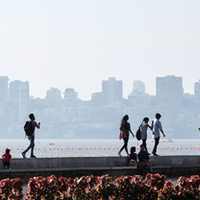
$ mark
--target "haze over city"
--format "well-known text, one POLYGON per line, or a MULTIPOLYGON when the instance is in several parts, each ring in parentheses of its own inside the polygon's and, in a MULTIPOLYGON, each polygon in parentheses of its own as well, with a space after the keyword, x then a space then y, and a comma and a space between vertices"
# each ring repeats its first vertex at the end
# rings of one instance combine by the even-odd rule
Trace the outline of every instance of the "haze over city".
POLYGON ((67 1, 63 0, 57 1, 48 0, 40 1, 12 1, 1 1, 0 6, 0 24, 1 28, 0 37, 0 51, 1 57, 0 61, 1 71, 1 76, 8 76, 11 81, 18 80, 30 82, 30 94, 36 97, 44 98, 47 90, 53 87, 59 88, 63 93, 66 88, 72 87, 79 93, 78 97, 83 100, 87 100, 91 99, 91 94, 96 92, 101 91, 101 81, 113 77, 123 81, 123 95, 126 99, 132 90, 132 85, 134 80, 142 80, 146 87, 146 92, 153 96, 157 93, 155 91, 156 77, 164 77, 168 75, 174 75, 178 77, 183 77, 183 84, 184 92, 194 94, 194 83, 200 79, 200 59, 199 55, 200 49, 200 14, 199 10, 200 6, 200 2, 197 0, 188 1, 184 0, 163 0, 139 1, 131 0, 125 1, 113 0, 109 1, 103 0, 91 1, 87 0, 83 1, 67 1))

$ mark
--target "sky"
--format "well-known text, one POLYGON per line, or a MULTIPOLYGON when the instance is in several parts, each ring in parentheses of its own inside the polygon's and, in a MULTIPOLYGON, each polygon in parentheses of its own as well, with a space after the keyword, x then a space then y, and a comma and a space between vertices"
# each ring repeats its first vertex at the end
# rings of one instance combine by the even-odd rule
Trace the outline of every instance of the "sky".
POLYGON ((8 76, 10 81, 18 80, 25 81, 29 81, 30 87, 30 94, 36 97, 45 98, 47 90, 53 87, 60 89, 63 95, 64 89, 72 87, 78 93, 78 97, 83 100, 87 100, 91 99, 91 94, 102 90, 101 85, 103 80, 108 80, 109 77, 114 77, 118 80, 123 80, 123 95, 126 99, 133 89, 133 80, 140 80, 144 82, 147 94, 154 95, 156 90, 156 77, 164 77, 168 75, 174 75, 178 77, 183 77, 183 87, 185 93, 194 93, 194 83, 200 80, 200 0, 194 0, 85 0, 36 0, 32 1, 22 0, 10 0, 8 1, 0 1, 0 76, 8 76))

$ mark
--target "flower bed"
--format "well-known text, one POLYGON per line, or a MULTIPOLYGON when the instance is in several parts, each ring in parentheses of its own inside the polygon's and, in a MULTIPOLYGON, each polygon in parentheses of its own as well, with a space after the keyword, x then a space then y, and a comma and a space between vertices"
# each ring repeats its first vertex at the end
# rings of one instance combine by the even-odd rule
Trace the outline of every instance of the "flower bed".
POLYGON ((39 177, 30 179, 28 185, 28 190, 26 200, 36 199, 52 200, 56 199, 73 200, 139 200, 179 200, 186 199, 190 200, 195 199, 200 199, 200 195, 199 191, 200 179, 198 175, 189 177, 191 178, 181 177, 179 178, 176 187, 172 184, 171 180, 165 181, 166 178, 165 175, 153 174, 147 174, 145 178, 139 175, 131 176, 124 176, 118 177, 114 179, 110 175, 96 176, 83 176, 79 178, 68 178, 60 177, 58 178, 53 175, 47 178, 39 177))
POLYGON ((23 182, 20 178, 16 178, 14 179, 4 179, 0 181, 0 200, 8 199, 17 200, 21 200, 23 197, 23 192, 22 194, 23 188, 22 190, 23 186, 23 182))
MULTIPOLYGON (((198 175, 194 175, 189 178, 183 176, 178 179, 175 187, 172 183, 171 180, 167 181, 165 175, 153 174, 147 174, 145 178, 139 175, 131 176, 123 176, 114 178, 108 175, 98 176, 85 176, 74 178, 57 177, 53 175, 46 178, 42 177, 35 177, 30 179, 28 183, 28 191, 26 194, 26 200, 57 200, 61 199, 66 200, 137 200, 187 200, 200 199, 200 179, 198 175)), ((23 195, 22 191, 23 185, 23 181, 18 178, 14 179, 5 179, 0 181, 0 200, 23 200, 23 195)))

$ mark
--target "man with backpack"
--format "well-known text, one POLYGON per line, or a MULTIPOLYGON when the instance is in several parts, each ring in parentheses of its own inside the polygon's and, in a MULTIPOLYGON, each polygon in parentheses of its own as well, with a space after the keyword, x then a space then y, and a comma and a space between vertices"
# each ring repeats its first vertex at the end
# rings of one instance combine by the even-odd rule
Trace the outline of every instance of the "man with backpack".
POLYGON ((35 135, 35 128, 36 126, 39 130, 40 126, 40 121, 38 124, 35 120, 35 118, 34 114, 30 113, 32 114, 29 115, 30 121, 27 121, 24 127, 24 129, 26 133, 26 135, 30 141, 30 145, 28 146, 26 150, 21 153, 24 159, 25 157, 26 159, 26 154, 31 148, 31 156, 29 157, 33 158, 37 158, 36 157, 33 153, 34 148, 35 144, 34 145, 35 135))

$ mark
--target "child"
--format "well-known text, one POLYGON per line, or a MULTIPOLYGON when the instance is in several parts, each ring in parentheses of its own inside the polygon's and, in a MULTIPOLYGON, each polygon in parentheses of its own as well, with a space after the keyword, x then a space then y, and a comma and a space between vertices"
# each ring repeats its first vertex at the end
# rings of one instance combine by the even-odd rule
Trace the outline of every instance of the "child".
POLYGON ((129 166, 137 166, 138 157, 136 153, 135 154, 136 150, 136 147, 132 146, 130 150, 131 153, 129 157, 130 157, 129 166))
POLYGON ((6 152, 2 155, 4 167, 4 169, 9 169, 10 167, 10 160, 12 156, 10 154, 10 149, 6 148, 6 152))

